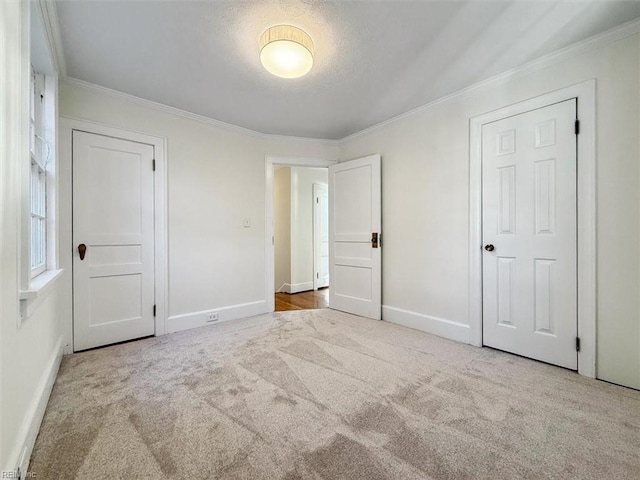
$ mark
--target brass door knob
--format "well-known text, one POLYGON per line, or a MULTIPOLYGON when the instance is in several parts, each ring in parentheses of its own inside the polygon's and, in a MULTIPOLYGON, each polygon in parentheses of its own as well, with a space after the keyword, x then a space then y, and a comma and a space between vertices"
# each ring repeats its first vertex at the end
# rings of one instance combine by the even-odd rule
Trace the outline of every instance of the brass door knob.
POLYGON ((84 260, 86 254, 87 246, 83 243, 82 243, 78 245, 78 249, 80 260, 84 260))

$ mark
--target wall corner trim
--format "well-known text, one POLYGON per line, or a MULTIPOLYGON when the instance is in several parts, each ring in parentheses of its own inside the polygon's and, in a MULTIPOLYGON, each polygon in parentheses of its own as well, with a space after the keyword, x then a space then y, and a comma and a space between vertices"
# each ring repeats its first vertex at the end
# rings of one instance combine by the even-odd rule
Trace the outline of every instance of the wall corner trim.
POLYGON ((49 48, 54 61, 55 67, 59 75, 65 76, 67 70, 66 63, 60 30, 60 26, 58 18, 56 2, 48 0, 38 0, 36 5, 40 12, 43 22, 49 48))

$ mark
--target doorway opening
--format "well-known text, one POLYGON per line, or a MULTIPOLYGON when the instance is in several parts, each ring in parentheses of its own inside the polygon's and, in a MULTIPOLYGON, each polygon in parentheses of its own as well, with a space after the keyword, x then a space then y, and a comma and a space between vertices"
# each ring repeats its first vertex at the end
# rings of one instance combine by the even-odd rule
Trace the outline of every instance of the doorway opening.
POLYGON ((312 309, 328 307, 329 270, 328 195, 328 171, 326 167, 316 167, 275 165, 273 175, 273 208, 274 286, 274 299, 275 311, 312 309))
MULTIPOLYGON (((314 230, 315 214, 313 206, 314 193, 313 184, 326 185, 328 194, 328 182, 323 179, 328 177, 328 168, 338 162, 319 158, 289 157, 279 157, 267 155, 265 159, 265 191, 266 223, 265 239, 266 261, 265 295, 271 311, 276 311, 276 302, 278 311, 323 308, 329 308, 328 288, 322 288, 314 279, 318 273, 314 248, 315 239, 314 230), (304 182, 307 195, 304 201, 306 242, 303 249, 306 259, 301 270, 306 272, 305 276, 291 276, 291 215, 298 216, 301 203, 297 198, 293 203, 296 213, 292 210, 291 193, 284 195, 281 189, 291 192, 291 176, 292 170, 294 183, 304 182), (288 212, 289 224, 280 220, 275 210, 288 212), (306 178, 319 173, 323 171, 324 175, 307 185, 306 178), (280 251, 276 263, 276 249, 280 251)), ((298 242, 294 241, 294 256, 299 252, 298 242)), ((300 225, 296 220, 293 227, 298 230, 300 225)))

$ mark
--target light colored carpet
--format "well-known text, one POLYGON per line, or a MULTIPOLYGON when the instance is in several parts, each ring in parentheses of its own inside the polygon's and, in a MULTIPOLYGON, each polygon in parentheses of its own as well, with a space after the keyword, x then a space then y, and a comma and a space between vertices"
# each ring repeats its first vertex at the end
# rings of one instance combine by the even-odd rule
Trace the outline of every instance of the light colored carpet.
POLYGON ((463 345, 409 329, 328 310, 276 313, 72 355, 64 359, 36 445, 30 468, 40 480, 67 479, 372 479, 577 479, 640 479, 640 392, 580 377, 575 373, 500 352, 463 345))

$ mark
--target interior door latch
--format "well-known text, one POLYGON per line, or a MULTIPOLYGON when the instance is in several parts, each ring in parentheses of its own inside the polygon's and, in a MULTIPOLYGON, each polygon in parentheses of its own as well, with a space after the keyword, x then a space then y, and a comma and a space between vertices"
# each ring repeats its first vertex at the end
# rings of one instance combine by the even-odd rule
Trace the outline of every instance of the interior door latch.
POLYGON ((372 248, 378 248, 379 244, 378 239, 378 233, 373 231, 371 240, 372 246, 372 248))

